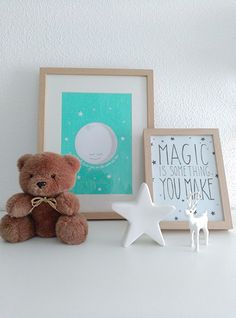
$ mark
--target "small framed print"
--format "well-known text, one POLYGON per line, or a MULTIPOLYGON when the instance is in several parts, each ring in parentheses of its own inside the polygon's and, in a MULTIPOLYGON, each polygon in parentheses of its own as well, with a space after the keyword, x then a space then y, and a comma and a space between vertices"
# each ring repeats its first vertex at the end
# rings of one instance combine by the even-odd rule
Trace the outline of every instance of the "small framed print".
POLYGON ((145 127, 154 128, 153 103, 153 74, 151 70, 97 69, 51 68, 41 68, 40 73, 40 104, 39 127, 39 151, 51 151, 63 154, 71 154, 79 158, 81 162, 81 168, 77 176, 76 183, 71 191, 80 196, 81 212, 85 214, 88 219, 120 219, 119 215, 111 211, 111 203, 118 200, 125 201, 132 200, 139 188, 140 184, 144 181, 142 132, 145 127))
POLYGON ((197 214, 201 215, 206 209, 208 211, 209 229, 232 229, 232 222, 228 194, 218 129, 145 129, 144 134, 145 164, 145 180, 149 187, 154 202, 162 204, 170 204, 176 206, 176 212, 161 223, 162 229, 189 229, 185 211, 187 208, 187 199, 190 193, 200 193, 201 199, 197 207, 197 214))

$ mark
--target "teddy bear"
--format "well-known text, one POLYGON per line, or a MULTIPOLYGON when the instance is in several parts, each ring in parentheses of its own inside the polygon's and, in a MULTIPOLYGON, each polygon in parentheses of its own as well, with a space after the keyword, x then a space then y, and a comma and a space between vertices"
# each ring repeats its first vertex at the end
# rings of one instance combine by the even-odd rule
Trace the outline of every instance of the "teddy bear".
POLYGON ((77 196, 67 191, 75 184, 76 173, 80 170, 80 161, 71 155, 61 155, 50 152, 44 152, 35 155, 29 154, 25 154, 19 158, 17 164, 19 171, 19 181, 23 192, 15 194, 7 201, 6 208, 7 214, 0 220, 0 234, 4 240, 13 243, 24 241, 36 236, 47 238, 56 236, 61 242, 69 244, 79 244, 85 241, 88 233, 88 226, 86 218, 78 212, 80 205, 77 196))

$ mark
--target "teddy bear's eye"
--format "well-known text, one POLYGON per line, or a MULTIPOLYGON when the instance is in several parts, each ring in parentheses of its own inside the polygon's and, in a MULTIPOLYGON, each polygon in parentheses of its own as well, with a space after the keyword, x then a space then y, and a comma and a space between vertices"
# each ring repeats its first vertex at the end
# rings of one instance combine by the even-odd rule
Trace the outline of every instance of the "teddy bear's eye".
POLYGON ((52 173, 51 178, 55 179, 56 175, 54 173, 53 175, 52 173))
POLYGON ((32 178, 33 176, 33 174, 30 174, 29 177, 32 178))

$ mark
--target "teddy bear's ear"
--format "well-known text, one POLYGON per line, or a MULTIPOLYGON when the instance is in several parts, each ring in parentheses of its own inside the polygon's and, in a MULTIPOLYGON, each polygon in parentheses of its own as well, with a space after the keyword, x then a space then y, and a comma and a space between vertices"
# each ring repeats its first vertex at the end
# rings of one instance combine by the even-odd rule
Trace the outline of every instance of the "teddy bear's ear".
POLYGON ((19 170, 20 171, 23 167, 26 161, 34 155, 28 154, 26 154, 22 156, 18 159, 17 164, 17 166, 19 170))
POLYGON ((69 165, 71 166, 75 173, 76 172, 80 169, 80 161, 75 157, 71 155, 65 155, 64 158, 69 165))

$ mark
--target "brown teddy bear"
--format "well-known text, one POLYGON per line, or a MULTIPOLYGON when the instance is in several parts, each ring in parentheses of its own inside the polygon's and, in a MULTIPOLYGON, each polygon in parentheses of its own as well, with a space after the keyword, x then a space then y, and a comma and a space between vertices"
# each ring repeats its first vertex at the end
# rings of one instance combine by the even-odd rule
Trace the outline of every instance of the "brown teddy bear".
POLYGON ((19 193, 14 195, 7 201, 6 210, 8 214, 3 217, 0 223, 0 233, 3 239, 12 243, 23 241, 31 238, 35 236, 48 237, 46 238, 57 236, 58 239, 67 244, 79 244, 85 241, 88 230, 87 220, 78 212, 80 206, 78 198, 73 194, 67 191, 74 185, 76 174, 80 167, 80 161, 71 155, 62 156, 54 153, 47 152, 34 155, 27 154, 20 157, 17 164, 20 172, 20 183, 23 193, 19 193))

